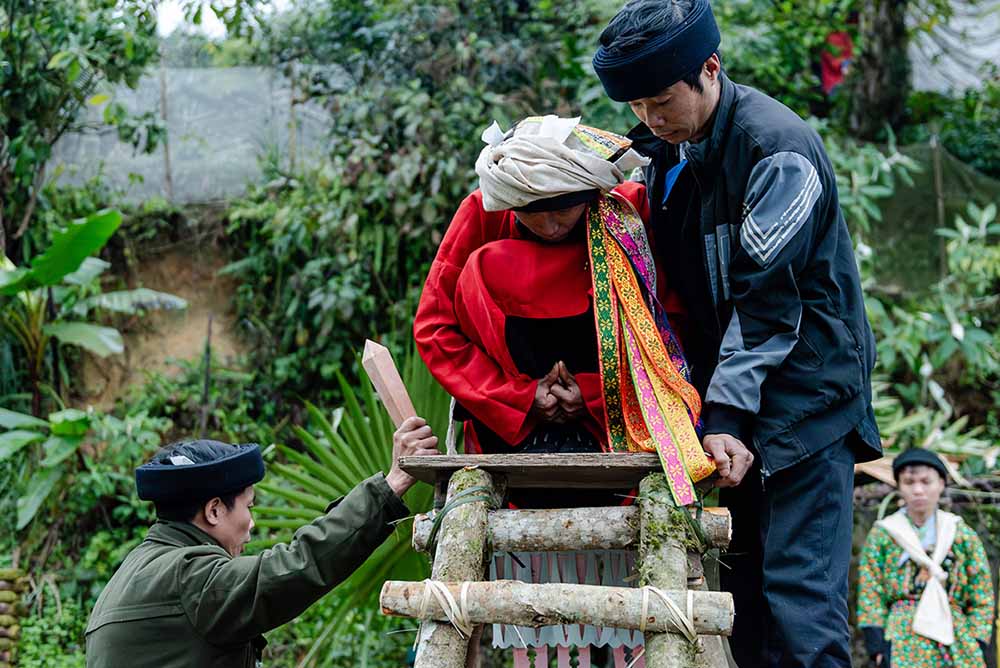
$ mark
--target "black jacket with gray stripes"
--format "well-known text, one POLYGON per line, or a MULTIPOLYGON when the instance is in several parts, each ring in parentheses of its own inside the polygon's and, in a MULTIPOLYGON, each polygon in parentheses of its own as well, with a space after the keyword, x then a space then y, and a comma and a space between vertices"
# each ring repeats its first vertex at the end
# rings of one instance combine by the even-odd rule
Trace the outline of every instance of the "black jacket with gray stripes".
POLYGON ((643 172, 653 211, 652 227, 668 284, 679 292, 689 312, 684 342, 695 385, 704 398, 705 433, 727 433, 755 446, 765 476, 793 465, 854 431, 861 461, 876 458, 882 452, 871 404, 871 374, 875 359, 875 341, 866 315, 852 244, 838 200, 835 175, 819 135, 786 106, 752 88, 734 84, 722 74, 720 99, 709 135, 699 143, 675 146, 658 139, 642 124, 629 133, 636 149, 653 160, 643 172))

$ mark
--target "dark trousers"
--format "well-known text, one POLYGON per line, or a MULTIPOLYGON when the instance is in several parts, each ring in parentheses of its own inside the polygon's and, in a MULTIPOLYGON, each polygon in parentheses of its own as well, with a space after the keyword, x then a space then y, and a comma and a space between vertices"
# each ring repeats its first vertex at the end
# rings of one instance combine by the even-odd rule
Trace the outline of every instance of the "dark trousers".
POLYGON ((734 594, 735 620, 730 645, 739 668, 838 668, 851 666, 848 618, 848 574, 851 552, 854 449, 852 433, 791 468, 776 473, 762 481, 758 463, 737 488, 721 490, 721 503, 730 508, 733 520, 733 541, 720 569, 721 588, 734 594))

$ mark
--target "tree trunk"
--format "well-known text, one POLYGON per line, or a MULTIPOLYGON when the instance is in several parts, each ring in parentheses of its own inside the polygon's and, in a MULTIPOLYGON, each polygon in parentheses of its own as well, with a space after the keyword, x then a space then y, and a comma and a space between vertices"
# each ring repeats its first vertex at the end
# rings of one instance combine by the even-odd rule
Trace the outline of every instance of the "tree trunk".
MULTIPOLYGON (((513 580, 498 580, 486 582, 472 582, 467 585, 464 609, 469 621, 475 624, 502 623, 533 627, 580 623, 624 629, 637 629, 640 625, 642 590, 637 588, 571 584, 531 584, 513 580)), ((724 592, 694 591, 691 595, 695 631, 702 635, 727 635, 731 632, 734 613, 732 595, 724 592)), ((416 618, 421 616, 425 584, 421 582, 387 581, 381 590, 380 603, 383 614, 416 618)), ((688 643, 675 633, 664 603, 656 595, 649 595, 646 622, 646 631, 674 639, 683 644, 688 643)), ((436 598, 431 597, 422 616, 442 620, 447 619, 436 598)), ((688 589, 663 592, 682 610, 687 610, 688 589)), ((455 601, 461 602, 462 582, 444 582, 455 601)), ((673 668, 686 668, 689 663, 679 664, 661 664, 673 668)))
POLYGON ((852 105, 849 120, 852 132, 860 139, 875 140, 887 124, 894 130, 898 130, 903 120, 910 83, 911 67, 908 52, 908 37, 905 19, 909 2, 904 0, 873 0, 860 4, 859 23, 860 52, 853 63, 852 105))
MULTIPOLYGON (((665 591, 682 591, 687 589, 688 580, 687 537, 687 522, 683 515, 687 511, 675 504, 664 473, 648 475, 640 484, 639 500, 640 514, 640 573, 641 585, 650 585, 665 591)), ((656 633, 654 629, 648 628, 645 634, 645 649, 646 665, 650 668, 693 668, 699 646, 680 636, 673 634, 656 633)), ((685 600, 680 609, 687 610, 685 600)))
MULTIPOLYGON (((490 505, 482 500, 455 506, 442 520, 432 571, 432 579, 444 581, 480 581, 484 578, 487 555, 487 514, 490 505)), ((469 641, 448 622, 433 621, 421 623, 415 668, 465 668, 469 641)), ((494 491, 492 476, 482 469, 467 468, 455 472, 451 477, 448 490, 448 500, 453 499, 458 494, 476 487, 483 487, 494 491)), ((424 585, 419 583, 409 583, 417 591, 422 592, 424 585)), ((415 599, 413 603, 419 606, 421 600, 415 599)))
MULTIPOLYGON (((639 534, 639 509, 635 506, 622 507, 521 510, 499 510, 488 513, 488 524, 493 548, 495 552, 518 551, 566 551, 589 550, 633 549, 637 546, 639 534)), ((712 547, 728 547, 731 533, 731 516, 726 508, 705 508, 699 520, 706 539, 712 547)), ((413 528, 413 545, 415 550, 425 553, 433 521, 433 515, 420 514, 415 517, 413 528)))

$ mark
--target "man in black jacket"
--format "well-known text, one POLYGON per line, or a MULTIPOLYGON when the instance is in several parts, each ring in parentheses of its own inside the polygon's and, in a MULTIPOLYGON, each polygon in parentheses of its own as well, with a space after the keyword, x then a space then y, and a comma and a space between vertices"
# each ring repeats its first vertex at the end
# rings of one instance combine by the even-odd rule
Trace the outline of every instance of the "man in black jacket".
POLYGON ((645 173, 658 249, 667 249, 666 282, 681 293, 690 317, 684 341, 695 384, 704 397, 704 448, 719 464, 723 501, 733 509, 735 536, 722 583, 736 598, 736 621, 731 644, 739 666, 850 666, 847 596, 854 462, 878 457, 882 449, 872 409, 870 376, 875 359, 874 339, 866 317, 852 245, 838 201, 835 176, 819 135, 789 109, 759 91, 732 83, 720 69, 719 32, 707 0, 631 0, 604 30, 593 64, 610 98, 628 103, 641 122, 630 134, 636 149, 653 159, 645 173))

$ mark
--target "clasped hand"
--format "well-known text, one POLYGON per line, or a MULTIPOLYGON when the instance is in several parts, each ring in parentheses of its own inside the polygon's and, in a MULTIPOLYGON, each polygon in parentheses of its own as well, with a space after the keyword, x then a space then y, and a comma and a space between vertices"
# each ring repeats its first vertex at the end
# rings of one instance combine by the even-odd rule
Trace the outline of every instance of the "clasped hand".
POLYGON ((538 381, 535 397, 530 413, 542 421, 562 424, 580 419, 586 410, 581 391, 574 377, 568 370, 564 362, 558 361, 544 377, 538 381))

